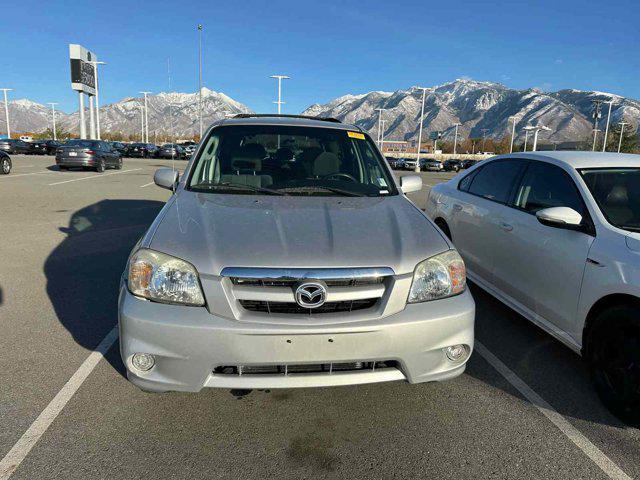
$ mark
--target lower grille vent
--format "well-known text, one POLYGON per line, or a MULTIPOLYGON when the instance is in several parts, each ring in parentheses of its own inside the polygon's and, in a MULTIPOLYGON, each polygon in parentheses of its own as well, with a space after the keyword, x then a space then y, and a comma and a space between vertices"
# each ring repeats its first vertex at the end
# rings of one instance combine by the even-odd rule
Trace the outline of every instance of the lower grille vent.
POLYGON ((336 363, 302 364, 280 365, 227 366, 220 366, 215 368, 212 373, 222 375, 275 375, 279 374, 284 375, 300 373, 325 373, 357 371, 375 371, 383 369, 398 368, 398 363, 395 361, 378 361, 376 362, 358 362, 336 363))

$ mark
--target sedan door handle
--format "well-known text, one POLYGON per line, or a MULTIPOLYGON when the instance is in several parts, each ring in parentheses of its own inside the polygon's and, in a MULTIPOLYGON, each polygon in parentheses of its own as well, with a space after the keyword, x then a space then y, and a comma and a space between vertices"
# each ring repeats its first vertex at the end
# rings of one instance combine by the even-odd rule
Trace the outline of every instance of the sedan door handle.
POLYGON ((509 232, 513 230, 513 226, 504 222, 500 222, 500 228, 502 228, 504 230, 509 232))

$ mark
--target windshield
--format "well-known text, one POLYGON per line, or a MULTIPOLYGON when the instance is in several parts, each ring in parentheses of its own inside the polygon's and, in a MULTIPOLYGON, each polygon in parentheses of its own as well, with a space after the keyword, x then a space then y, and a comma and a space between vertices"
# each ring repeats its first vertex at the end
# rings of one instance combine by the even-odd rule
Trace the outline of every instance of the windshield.
POLYGON ((370 139, 361 133, 332 128, 256 125, 235 125, 216 128, 211 133, 193 168, 193 172, 188 184, 190 190, 216 193, 243 194, 266 194, 317 196, 380 196, 396 194, 396 189, 382 158, 374 147, 370 139))
POLYGON ((584 169, 579 171, 603 214, 609 223, 619 228, 635 232, 640 232, 640 168, 601 168, 597 169, 584 169))

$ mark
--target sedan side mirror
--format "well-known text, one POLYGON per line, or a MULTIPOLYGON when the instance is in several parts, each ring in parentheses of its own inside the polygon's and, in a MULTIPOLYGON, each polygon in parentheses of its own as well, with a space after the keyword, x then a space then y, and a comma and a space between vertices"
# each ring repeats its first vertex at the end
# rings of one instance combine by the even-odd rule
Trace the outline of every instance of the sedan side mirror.
POLYGON ((155 171, 154 177, 154 181, 156 185, 162 188, 168 189, 173 191, 178 182, 179 178, 178 172, 170 168, 161 168, 155 171))
POLYGON ((576 211, 568 207, 553 207, 540 210, 536 212, 536 216, 539 222, 544 225, 557 228, 572 229, 578 229, 582 223, 582 216, 576 211))
POLYGON ((405 194, 413 192, 420 191, 422 187, 422 178, 418 175, 407 175, 409 176, 404 176, 400 178, 400 186, 403 193, 405 194))

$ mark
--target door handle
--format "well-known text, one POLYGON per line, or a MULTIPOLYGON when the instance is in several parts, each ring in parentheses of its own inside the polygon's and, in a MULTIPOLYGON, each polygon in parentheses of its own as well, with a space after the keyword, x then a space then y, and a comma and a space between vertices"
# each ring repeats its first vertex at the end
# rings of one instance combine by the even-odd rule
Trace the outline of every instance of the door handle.
POLYGON ((463 210, 463 208, 462 206, 458 204, 454 204, 452 208, 453 208, 453 210, 458 212, 463 210))
POLYGON ((500 222, 500 228, 501 228, 505 231, 509 232, 513 230, 513 226, 504 222, 500 222))

